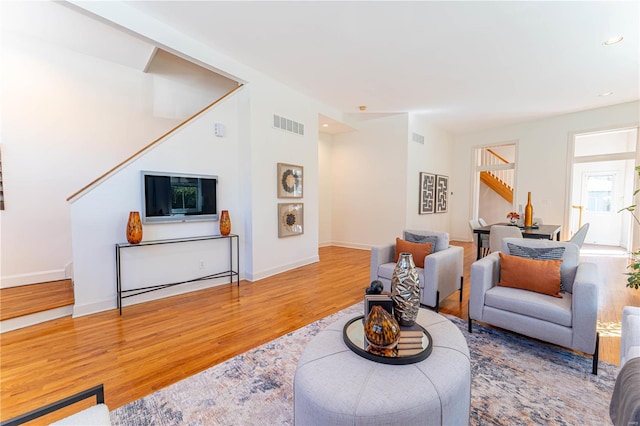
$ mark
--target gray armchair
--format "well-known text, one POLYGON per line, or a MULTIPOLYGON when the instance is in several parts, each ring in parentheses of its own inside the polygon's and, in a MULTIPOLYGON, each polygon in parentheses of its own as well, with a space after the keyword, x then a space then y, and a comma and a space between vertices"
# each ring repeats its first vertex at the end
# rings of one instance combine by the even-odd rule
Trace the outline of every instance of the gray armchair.
MULTIPOLYGON (((444 299, 459 289, 462 301, 464 251, 462 247, 456 246, 449 246, 449 234, 445 232, 437 232, 410 230, 404 230, 402 239, 413 242, 433 242, 432 253, 424 258, 424 268, 417 268, 421 290, 421 304, 431 307, 438 311, 440 298, 444 299)), ((390 291, 392 274, 396 264, 393 260, 395 253, 395 243, 382 246, 373 247, 371 252, 370 273, 370 281, 378 280, 383 283, 384 291, 390 291)))
POLYGON ((579 248, 573 243, 531 239, 505 238, 502 243, 502 253, 540 259, 561 258, 560 275, 563 288, 562 298, 523 289, 507 287, 497 285, 500 280, 500 253, 496 252, 473 263, 471 267, 471 278, 468 327, 472 333, 472 320, 476 320, 530 337, 593 355, 592 373, 597 375, 599 336, 597 332, 598 294, 598 272, 595 264, 579 262, 579 248))

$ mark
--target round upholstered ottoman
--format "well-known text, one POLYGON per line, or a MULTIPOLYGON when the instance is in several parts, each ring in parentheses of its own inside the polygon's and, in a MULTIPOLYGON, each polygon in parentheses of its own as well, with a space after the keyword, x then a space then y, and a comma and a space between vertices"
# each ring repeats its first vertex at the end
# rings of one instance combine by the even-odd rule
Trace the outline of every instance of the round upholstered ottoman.
POLYGON ((343 340, 343 327, 351 318, 347 316, 318 333, 310 342, 299 359, 294 379, 294 423, 301 426, 314 425, 465 425, 469 422, 470 399, 470 357, 465 338, 453 323, 440 315, 428 310, 420 309, 417 322, 429 332, 433 341, 432 353, 428 358, 417 363, 404 365, 389 365, 365 359, 348 348, 343 340))

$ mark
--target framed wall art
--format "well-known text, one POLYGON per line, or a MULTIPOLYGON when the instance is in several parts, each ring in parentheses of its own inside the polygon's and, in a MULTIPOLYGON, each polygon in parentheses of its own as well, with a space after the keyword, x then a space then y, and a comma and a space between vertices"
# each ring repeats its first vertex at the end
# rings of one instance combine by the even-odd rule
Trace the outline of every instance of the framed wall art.
POLYGON ((303 203, 278 203, 278 237, 280 238, 298 235, 302 235, 304 232, 304 210, 303 203))
POLYGON ((419 214, 423 214, 434 213, 435 209, 435 195, 436 175, 428 173, 421 172, 420 175, 419 202, 419 214))
POLYGON ((436 213, 444 213, 448 211, 448 177, 443 175, 436 175, 436 213))
POLYGON ((300 166, 282 163, 278 163, 277 166, 278 186, 278 190, 277 194, 278 198, 302 198, 303 194, 303 167, 300 166))

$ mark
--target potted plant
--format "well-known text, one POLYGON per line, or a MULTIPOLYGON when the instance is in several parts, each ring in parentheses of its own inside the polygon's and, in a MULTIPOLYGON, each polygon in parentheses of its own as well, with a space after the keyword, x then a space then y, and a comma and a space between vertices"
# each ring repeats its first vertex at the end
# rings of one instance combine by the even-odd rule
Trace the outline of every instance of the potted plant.
MULTIPOLYGON (((631 252, 631 256, 632 262, 626 267, 631 271, 625 274, 628 275, 627 282, 627 287, 635 288, 637 291, 640 287, 640 249, 631 252)), ((640 221, 637 216, 635 212, 636 204, 633 204, 622 209, 617 212, 629 211, 636 222, 640 227, 640 221)), ((640 166, 636 166, 635 169, 640 179, 640 166)), ((640 189, 636 189, 633 194, 634 198, 640 191, 640 189)))

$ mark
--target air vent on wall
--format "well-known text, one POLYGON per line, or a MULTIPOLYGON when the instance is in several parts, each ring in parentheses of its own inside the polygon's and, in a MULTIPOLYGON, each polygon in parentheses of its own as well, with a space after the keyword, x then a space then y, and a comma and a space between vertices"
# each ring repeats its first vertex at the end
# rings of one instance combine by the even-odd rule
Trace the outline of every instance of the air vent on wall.
POLYGON ((412 136, 412 140, 415 142, 422 144, 424 144, 424 136, 416 133, 413 133, 412 136))
POLYGON ((304 124, 273 114, 273 127, 287 131, 293 133, 300 135, 304 135, 304 124))

